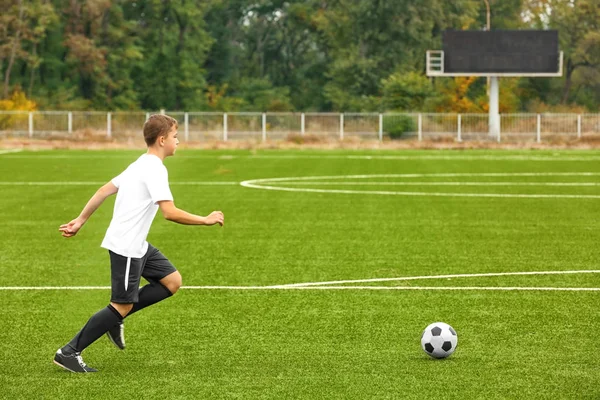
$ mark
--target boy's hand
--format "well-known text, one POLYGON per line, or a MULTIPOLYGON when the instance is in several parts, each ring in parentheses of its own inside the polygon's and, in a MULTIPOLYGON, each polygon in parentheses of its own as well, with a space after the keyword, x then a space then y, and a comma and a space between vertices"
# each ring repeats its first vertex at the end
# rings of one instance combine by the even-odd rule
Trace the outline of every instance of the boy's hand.
POLYGON ((59 231, 61 232, 63 237, 70 237, 75 236, 84 223, 77 218, 73 220, 66 224, 64 224, 59 227, 59 231))
POLYGON ((214 211, 206 217, 206 225, 214 225, 218 223, 221 227, 224 223, 224 214, 220 211, 214 211))

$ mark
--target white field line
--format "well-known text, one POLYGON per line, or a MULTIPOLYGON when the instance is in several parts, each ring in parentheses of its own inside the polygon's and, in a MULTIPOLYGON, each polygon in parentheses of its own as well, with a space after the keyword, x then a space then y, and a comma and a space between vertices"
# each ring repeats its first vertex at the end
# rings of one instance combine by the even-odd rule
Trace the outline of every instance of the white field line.
POLYGON ((322 186, 380 186, 576 186, 587 187, 600 186, 600 182, 483 182, 414 182, 374 182, 370 181, 358 182, 325 182, 320 181, 316 182, 271 182, 271 184, 309 185, 322 186))
POLYGON ((0 150, 0 155, 7 154, 17 153, 22 151, 22 149, 9 149, 7 150, 0 150))
POLYGON ((599 199, 600 195, 556 194, 519 194, 497 193, 467 193, 433 192, 386 191, 356 190, 304 188, 278 186, 271 186, 288 183, 294 185, 300 182, 307 182, 315 184, 324 180, 361 179, 384 178, 412 178, 435 177, 541 177, 564 176, 600 176, 598 172, 543 172, 541 173, 444 173, 422 174, 384 174, 362 175, 317 176, 301 177, 290 177, 247 180, 240 183, 241 186, 257 189, 293 192, 318 193, 359 194, 409 196, 456 197, 514 198, 547 198, 552 199, 561 198, 584 199, 599 199))
POLYGON ((318 282, 310 282, 290 284, 275 286, 273 287, 302 287, 326 285, 339 285, 349 283, 387 282, 392 281, 406 281, 415 280, 438 279, 468 278, 487 277, 512 276, 537 275, 551 275, 600 273, 600 270, 568 270, 566 271, 537 271, 515 272, 486 273, 464 274, 436 275, 430 275, 406 277, 386 278, 376 278, 349 280, 345 280, 318 282))
POLYGON ((428 160, 451 161, 457 160, 464 161, 561 161, 600 161, 600 156, 567 156, 560 154, 561 155, 535 156, 513 155, 503 155, 499 156, 491 155, 475 155, 471 156, 467 155, 392 155, 325 155, 321 156, 317 155, 278 155, 265 155, 233 156, 227 158, 231 159, 246 157, 258 159, 338 159, 361 160, 386 160, 395 161, 428 160))
MULTIPOLYGON (((182 286, 181 288, 187 290, 293 290, 425 290, 429 291, 438 290, 455 291, 459 290, 482 291, 594 291, 600 291, 600 288, 590 287, 591 288, 573 287, 487 287, 467 286, 463 287, 459 286, 454 287, 442 286, 410 286, 412 287, 392 286, 182 286)), ((75 287, 55 286, 41 286, 37 287, 0 287, 0 291, 25 291, 74 290, 110 290, 110 286, 79 286, 75 287)))
MULTIPOLYGON (((379 185, 400 186, 576 186, 600 186, 599 182, 413 182, 340 182, 339 180, 351 178, 355 179, 386 178, 458 177, 529 177, 552 176, 600 176, 600 173, 592 172, 551 172, 547 173, 455 173, 421 174, 385 174, 363 175, 294 177, 257 179, 240 182, 226 181, 201 181, 171 182, 170 185, 241 185, 245 187, 277 190, 322 192, 327 193, 364 193, 387 194, 422 195, 428 194, 434 196, 446 195, 461 196, 478 196, 511 197, 520 196, 531 197, 582 196, 595 198, 594 195, 549 195, 537 194, 529 195, 507 194, 472 194, 454 193, 446 194, 442 193, 400 192, 349 191, 287 188, 278 186, 267 186, 262 183, 277 184, 310 185, 368 185, 375 186, 379 185), (338 182, 321 181, 324 179, 338 180, 338 182)), ((9 186, 50 186, 54 185, 73 186, 100 185, 106 183, 99 181, 40 181, 36 182, 20 181, 0 181, 0 185, 9 186)))
MULTIPOLYGON (((554 155, 461 155, 388 155, 312 155, 308 154, 300 155, 226 155, 212 154, 204 151, 196 154, 178 154, 176 158, 187 158, 204 159, 213 158, 226 160, 241 159, 335 159, 362 160, 388 160, 392 161, 429 160, 452 161, 456 160, 465 161, 547 161, 551 162, 558 161, 584 161, 595 162, 600 161, 600 156, 575 156, 562 153, 554 155)), ((89 158, 131 158, 130 154, 95 154, 91 152, 88 154, 37 154, 34 152, 29 152, 13 156, 10 158, 52 158, 56 159, 89 158)))
POLYGON ((427 286, 397 287, 385 286, 300 286, 278 287, 265 287, 213 286, 190 286, 181 288, 188 289, 215 290, 428 290, 465 290, 478 291, 476 290, 489 291, 600 291, 600 288, 560 287, 481 287, 473 286, 469 287, 427 286))
MULTIPOLYGON (((182 289, 193 290, 311 290, 347 290, 351 289, 362 290, 466 290, 531 291, 600 291, 600 288, 554 287, 489 287, 467 286, 413 286, 409 287, 397 286, 331 286, 349 283, 359 283, 393 281, 401 281, 431 279, 465 278, 478 277, 490 277, 524 275, 550 275, 596 273, 600 273, 600 270, 575 270, 571 271, 539 271, 471 274, 433 275, 391 278, 376 278, 368 279, 302 283, 266 286, 182 286, 182 289)), ((0 287, 0 291, 47 290, 109 290, 111 286, 7 286, 0 287)))
MULTIPOLYGON (((19 181, 15 182, 5 181, 0 181, 0 186, 77 186, 98 185, 102 185, 107 182, 77 181, 58 181, 54 182, 50 181, 30 182, 19 181)), ((169 185, 204 185, 208 186, 215 185, 215 186, 220 185, 224 186, 229 185, 239 185, 239 182, 225 181, 213 181, 215 182, 207 181, 194 181, 190 182, 170 182, 169 185)))
POLYGON ((250 188, 278 191, 296 192, 319 193, 354 194, 388 195, 405 196, 442 197, 475 197, 498 198, 540 198, 555 199, 560 198, 583 199, 600 199, 600 195, 579 195, 557 194, 512 194, 490 193, 461 193, 439 192, 416 192, 376 191, 352 190, 334 190, 291 188, 272 186, 253 185, 246 182, 242 182, 242 186, 250 188))
MULTIPOLYGON (((600 186, 600 182, 372 182, 368 181, 362 182, 319 182, 274 182, 271 184, 286 184, 308 186, 414 186, 538 186, 561 187, 595 187, 600 186)), ((0 181, 0 186, 78 186, 101 185, 107 182, 75 181, 43 181, 33 182, 17 181, 13 182, 9 181, 0 181)), ((170 185, 213 186, 241 185, 240 182, 220 181, 193 181, 191 182, 170 182, 170 185)))
POLYGON ((541 177, 564 176, 600 176, 600 172, 529 172, 507 173, 500 172, 498 173, 418 173, 396 174, 370 174, 348 175, 322 176, 289 177, 269 178, 249 180, 244 182, 260 183, 289 182, 319 180, 328 179, 339 180, 348 179, 394 178, 417 178, 440 177, 541 177))
POLYGON ((0 291, 20 291, 39 290, 41 291, 46 290, 109 290, 112 288, 109 286, 4 286, 0 287, 0 291))

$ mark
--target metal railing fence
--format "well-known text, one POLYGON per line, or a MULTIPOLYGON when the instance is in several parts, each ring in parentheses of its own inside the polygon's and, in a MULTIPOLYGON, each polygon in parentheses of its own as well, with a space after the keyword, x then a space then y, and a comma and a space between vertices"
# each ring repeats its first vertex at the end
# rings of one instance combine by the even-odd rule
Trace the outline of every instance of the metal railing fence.
MULTIPOLYGON (((500 115, 500 136, 490 136, 488 127, 489 121, 487 114, 401 113, 278 113, 243 112, 228 113, 214 112, 165 112, 178 120, 181 142, 244 140, 264 141, 269 140, 284 140, 292 137, 309 135, 320 138, 337 139, 356 138, 381 141, 391 137, 400 139, 417 140, 491 141, 506 142, 539 142, 558 139, 574 139, 600 137, 600 113, 572 114, 551 113, 537 114, 517 113, 500 115)), ((22 137, 37 138, 58 137, 66 139, 94 136, 117 140, 130 140, 140 138, 143 124, 152 112, 51 111, 0 111, 0 137, 22 137)))

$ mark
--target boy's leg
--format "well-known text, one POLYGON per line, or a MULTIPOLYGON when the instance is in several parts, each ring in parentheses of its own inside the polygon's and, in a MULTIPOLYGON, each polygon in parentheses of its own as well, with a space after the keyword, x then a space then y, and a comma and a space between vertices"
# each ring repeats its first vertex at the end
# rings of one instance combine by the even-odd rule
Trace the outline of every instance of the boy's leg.
POLYGON ((65 368, 75 372, 92 372, 83 370, 76 370, 76 363, 84 364, 79 354, 112 327, 119 324, 132 306, 138 299, 139 284, 141 277, 142 264, 141 259, 124 257, 109 251, 111 262, 111 283, 112 289, 111 304, 99 311, 90 318, 86 324, 69 343, 60 349, 55 357, 55 362, 65 368))
POLYGON ((80 331, 75 336, 71 341, 61 348, 63 354, 67 355, 81 352, 100 337, 113 326, 121 321, 123 317, 121 315, 112 305, 109 305, 102 309, 92 316, 80 331))
POLYGON ((139 301, 133 307, 129 315, 165 299, 177 292, 182 282, 180 274, 172 264, 160 251, 149 244, 148 252, 145 257, 145 261, 142 272, 142 276, 150 283, 141 288, 139 294, 139 301))
MULTIPOLYGON (((149 244, 148 250, 142 261, 142 275, 149 283, 139 290, 139 298, 131 310, 127 315, 128 316, 140 310, 163 300, 171 296, 178 290, 181 285, 181 276, 174 266, 170 262, 160 251, 149 244)), ((122 350, 125 348, 124 329, 122 321, 120 321, 107 331, 107 335, 113 344, 122 350)))
POLYGON ((72 340, 56 352, 54 362, 61 367, 70 371, 80 373, 97 372, 97 370, 86 365, 81 356, 82 351, 94 342, 114 325, 120 323, 123 317, 121 313, 111 303, 107 307, 102 309, 92 316, 81 330, 75 336, 72 340))
MULTIPOLYGON (((134 305, 128 316, 142 309, 159 302, 169 297, 173 294, 161 281, 150 281, 149 283, 140 289, 140 294, 139 301, 134 305)), ((178 275, 178 272, 173 273, 178 275)))

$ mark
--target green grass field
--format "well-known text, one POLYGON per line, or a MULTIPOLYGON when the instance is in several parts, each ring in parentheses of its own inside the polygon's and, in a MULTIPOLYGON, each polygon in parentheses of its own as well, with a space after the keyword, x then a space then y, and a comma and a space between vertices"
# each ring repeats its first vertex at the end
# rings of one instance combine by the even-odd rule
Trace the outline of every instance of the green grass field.
POLYGON ((78 289, 16 290, 25 287, 109 286, 110 274, 107 252, 99 247, 111 217, 114 198, 108 200, 73 239, 61 238, 57 227, 75 217, 95 190, 120 172, 139 155, 140 151, 28 151, 0 154, 1 278, 3 360, 0 366, 0 398, 257 399, 600 399, 600 276, 598 262, 600 255, 600 151, 204 151, 180 149, 175 157, 166 160, 175 201, 179 208, 203 215, 218 209, 225 213, 225 227, 189 227, 166 222, 158 214, 148 240, 170 258, 182 273, 185 287, 173 297, 125 320, 127 349, 119 352, 104 336, 84 352, 86 363, 101 370, 98 374, 79 375, 66 372, 51 363, 55 350, 66 343, 94 312, 108 304, 109 289, 78 289), (444 360, 431 359, 419 348, 422 330, 434 321, 443 321, 455 327, 460 341, 455 354, 444 360), (431 277, 440 275, 467 275, 459 277, 383 280, 377 278, 431 277), (572 272, 522 275, 517 272, 572 272))

